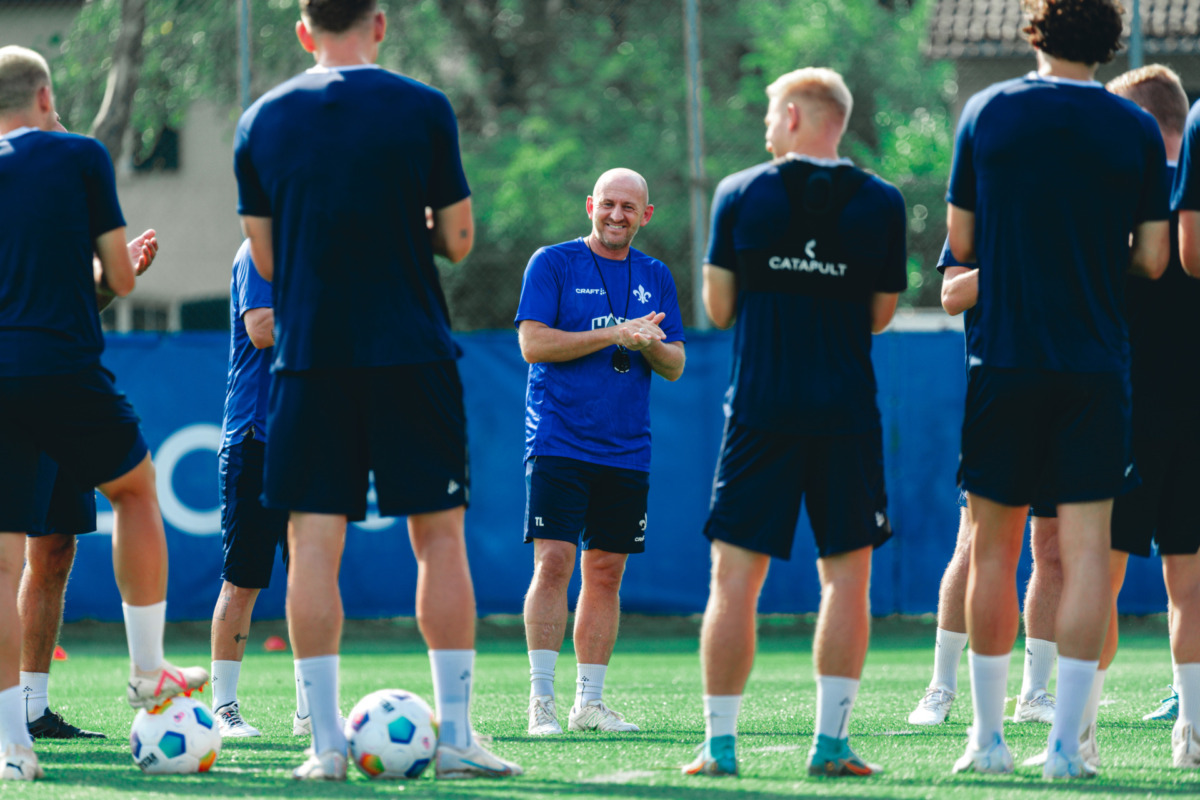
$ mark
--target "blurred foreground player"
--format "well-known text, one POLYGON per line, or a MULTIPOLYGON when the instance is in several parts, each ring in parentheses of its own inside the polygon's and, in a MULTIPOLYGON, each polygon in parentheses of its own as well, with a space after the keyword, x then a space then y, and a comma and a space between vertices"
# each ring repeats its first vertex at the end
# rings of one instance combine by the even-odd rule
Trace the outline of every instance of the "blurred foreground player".
POLYGON ((0 516, 0 542, 0 718, 0 742, 4 754, 3 779, 32 779, 43 774, 32 751, 18 680, 21 630, 16 601, 25 540, 16 534, 37 528, 35 491, 39 459, 44 452, 81 486, 98 486, 114 506, 113 556, 115 577, 122 596, 132 665, 126 696, 134 708, 149 708, 172 696, 202 686, 209 676, 202 668, 175 668, 162 657, 167 569, 166 543, 155 493, 154 471, 135 413, 98 360, 103 349, 95 293, 123 296, 133 290, 137 276, 126 244, 111 162, 102 145, 88 138, 59 132, 47 64, 36 52, 18 47, 0 47, 0 201, 0 336, 0 516))
POLYGON ((492 755, 472 732, 469 710, 474 663, 475 603, 463 531, 468 486, 465 414, 448 317, 433 258, 436 252, 456 262, 468 255, 473 239, 471 203, 458 149, 456 118, 446 97, 435 89, 373 65, 387 25, 374 0, 301 0, 297 35, 318 65, 269 92, 242 115, 234 141, 241 213, 256 269, 273 284, 275 355, 269 401, 264 497, 267 507, 289 509, 289 633, 304 682, 313 729, 313 755, 293 773, 297 779, 346 779, 346 740, 337 720, 338 647, 343 616, 337 579, 347 521, 365 519, 369 474, 373 471, 380 515, 406 515, 418 570, 416 617, 430 651, 439 734, 436 774, 442 778, 520 775, 522 768, 492 755), (426 228, 425 208, 432 208, 433 229, 426 228))
POLYGON ((1112 498, 1121 492, 1133 470, 1130 437, 1129 343, 1123 309, 1127 271, 1157 277, 1165 267, 1169 246, 1165 154, 1154 118, 1093 80, 1097 64, 1109 61, 1120 46, 1121 10, 1115 0, 1027 0, 1030 24, 1025 30, 1037 54, 1038 73, 994 85, 969 100, 960 119, 948 198, 949 241, 958 261, 979 264, 979 337, 971 352, 959 482, 968 495, 973 544, 967 603, 974 723, 965 752, 954 771, 1012 772, 1012 758, 1001 731, 1009 661, 1018 626, 1016 571, 1029 504, 1057 504, 1063 584, 1056 631, 1059 653, 1056 708, 1043 775, 1047 778, 1079 778, 1096 774, 1078 752, 1080 727, 1107 629, 1111 598, 1108 576, 1112 498))
POLYGON ((777 159, 725 178, 716 189, 703 292, 705 307, 717 328, 737 326, 725 432, 705 534, 712 542, 712 584, 701 632, 706 739, 698 759, 683 768, 687 774, 736 774, 736 717, 754 659, 757 602, 772 557, 788 559, 803 496, 816 540, 822 597, 814 645, 817 691, 815 736, 807 767, 811 775, 869 776, 879 769, 860 759, 848 745, 848 725, 868 645, 871 555, 892 533, 886 513, 881 426, 870 354, 872 333, 884 330, 906 285, 905 200, 894 186, 853 166, 837 154, 853 100, 840 75, 828 69, 807 68, 784 75, 768 87, 767 148, 777 159))

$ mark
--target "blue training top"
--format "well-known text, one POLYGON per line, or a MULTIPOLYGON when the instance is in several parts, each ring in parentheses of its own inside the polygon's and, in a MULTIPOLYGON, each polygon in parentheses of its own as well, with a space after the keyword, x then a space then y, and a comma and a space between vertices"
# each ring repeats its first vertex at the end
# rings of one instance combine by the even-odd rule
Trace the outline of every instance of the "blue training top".
MULTIPOLYGON (((651 457, 649 393, 652 370, 641 353, 629 351, 630 370, 622 375, 612 367, 613 346, 568 362, 530 364, 528 376, 525 424, 525 459, 538 455, 569 457, 601 465, 649 471, 651 457)), ((630 260, 612 260, 596 255, 595 262, 583 237, 535 251, 526 269, 515 324, 528 319, 562 331, 579 332, 623 323, 626 307, 630 319, 661 311, 666 315, 660 326, 668 342, 685 341, 673 277, 665 264, 630 247, 630 260)))
POLYGON ((0 376, 8 377, 74 373, 98 363, 104 345, 95 297, 93 258, 96 237, 126 225, 118 202, 111 160, 103 145, 90 137, 22 128, 0 137, 0 279, 0 376))
POLYGON ((737 320, 730 385, 726 398, 726 413, 733 423, 795 434, 852 434, 876 429, 880 424, 871 351, 871 303, 874 293, 899 293, 907 287, 906 216, 903 198, 894 185, 855 168, 848 160, 830 161, 790 156, 753 167, 722 179, 714 195, 707 264, 737 272, 737 320))
POLYGON ((271 362, 274 348, 256 348, 248 335, 243 318, 246 312, 259 308, 271 308, 272 285, 258 274, 250 255, 248 239, 242 243, 233 262, 230 289, 230 320, 231 330, 228 373, 222 435, 222 450, 238 443, 251 431, 253 438, 265 442, 271 362))
POLYGON ((419 82, 372 65, 354 68, 312 69, 272 89, 241 116, 235 137, 235 167, 239 188, 239 215, 271 218, 274 254, 273 297, 276 322, 275 370, 301 370, 425 363, 456 358, 459 354, 450 333, 447 310, 434 263, 431 232, 426 227, 425 208, 443 209, 470 195, 459 154, 457 122, 449 102, 442 93, 419 82))
POLYGON ((1046 78, 1034 74, 994 85, 970 98, 960 119, 947 202, 975 213, 975 252, 981 268, 979 294, 979 347, 970 354, 986 366, 1068 372, 1124 371, 1130 367, 1124 295, 1130 258, 1129 235, 1139 223, 1168 218, 1165 150, 1156 121, 1132 102, 1109 92, 1099 83, 1046 78))

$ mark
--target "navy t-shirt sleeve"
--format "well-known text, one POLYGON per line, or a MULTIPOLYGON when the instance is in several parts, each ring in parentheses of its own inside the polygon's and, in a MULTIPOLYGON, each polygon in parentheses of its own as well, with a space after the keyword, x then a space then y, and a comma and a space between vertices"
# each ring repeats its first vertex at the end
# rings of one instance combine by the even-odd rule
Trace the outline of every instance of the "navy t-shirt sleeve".
POLYGON ((1135 215, 1135 223, 1167 220, 1170 216, 1170 195, 1171 189, 1168 175, 1165 148, 1158 125, 1149 114, 1143 114, 1143 123, 1146 139, 1146 170, 1141 193, 1135 215))
POLYGON ((711 211, 710 234, 708 248, 705 257, 705 263, 736 272, 738 262, 734 236, 736 221, 736 194, 728 178, 720 183, 715 192, 711 211))
POLYGON ((247 311, 257 308, 272 308, 272 285, 261 277, 254 265, 247 248, 243 258, 240 253, 235 266, 235 270, 237 285, 237 313, 239 317, 244 315, 247 311))
POLYGON ((907 218, 903 196, 897 188, 885 183, 887 192, 888 240, 886 257, 882 267, 877 276, 874 291, 884 293, 898 293, 907 290, 907 253, 906 240, 907 218))
POLYGON ((434 157, 430 177, 430 206, 435 210, 447 207, 468 197, 470 192, 461 161, 457 120, 448 98, 435 89, 432 93, 430 121, 434 157))
POLYGON ((973 212, 976 206, 977 190, 976 176, 973 159, 973 142, 976 118, 982 105, 980 98, 977 94, 967 103, 962 114, 956 136, 949 187, 946 198, 947 202, 959 208, 973 212))
POLYGON ((514 324, 519 326, 520 322, 526 319, 541 322, 551 327, 556 324, 562 287, 553 259, 544 248, 535 252, 526 268, 518 309, 514 324))
POLYGON ((1191 211, 1200 210, 1200 173, 1197 162, 1200 156, 1200 121, 1200 100, 1191 109, 1187 117, 1182 145, 1172 192, 1171 211, 1187 210, 1191 211))
POLYGON ((101 143, 92 139, 82 139, 84 158, 83 175, 87 199, 89 219, 89 233, 93 239, 126 224, 118 201, 114 172, 111 159, 107 151, 101 143))
POLYGON ((955 258, 950 248, 949 238, 947 237, 939 257, 936 268, 939 273, 944 275, 946 267, 962 267, 970 269, 974 269, 978 266, 974 264, 966 264, 961 262, 955 258))
POLYGON ((250 138, 251 126, 258 110, 256 105, 242 115, 235 132, 234 169, 239 191, 238 214, 242 216, 261 217, 271 217, 272 213, 269 195, 262 185, 251 156, 250 138))

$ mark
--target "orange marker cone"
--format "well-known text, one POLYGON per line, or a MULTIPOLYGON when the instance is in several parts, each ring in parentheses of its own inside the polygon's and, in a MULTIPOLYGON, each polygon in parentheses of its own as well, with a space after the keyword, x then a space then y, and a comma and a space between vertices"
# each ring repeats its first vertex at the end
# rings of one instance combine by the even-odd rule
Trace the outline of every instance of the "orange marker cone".
POLYGON ((288 650, 288 646, 284 639, 277 635, 271 635, 264 642, 264 649, 269 652, 278 652, 288 650))
POLYGON ((61 646, 56 646, 53 655, 53 660, 58 661, 63 661, 68 660, 69 657, 67 651, 61 646))

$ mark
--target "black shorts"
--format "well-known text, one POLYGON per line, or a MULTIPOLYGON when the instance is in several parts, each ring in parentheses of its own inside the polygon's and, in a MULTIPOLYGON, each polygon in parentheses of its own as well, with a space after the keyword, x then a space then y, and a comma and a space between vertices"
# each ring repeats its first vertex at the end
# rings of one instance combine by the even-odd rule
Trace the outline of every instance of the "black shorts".
POLYGON ((288 514, 286 510, 263 508, 261 501, 265 445, 250 436, 220 451, 219 460, 222 535, 224 554, 222 579, 239 588, 269 588, 276 550, 281 550, 285 565, 287 561, 287 536, 288 514))
POLYGON ((39 537, 53 534, 78 535, 94 532, 97 528, 95 491, 92 487, 81 488, 68 476, 60 471, 54 461, 42 454, 38 465, 37 502, 44 523, 26 532, 31 537, 39 537))
POLYGON ((647 509, 649 481, 647 472, 597 464, 566 457, 533 456, 526 463, 526 505, 524 543, 530 543, 537 539, 551 539, 576 544, 582 543, 582 548, 624 554, 644 552, 648 518, 647 509))
POLYGON ((786 560, 790 558, 802 497, 814 532, 819 558, 882 545, 892 534, 886 511, 881 429, 859 434, 823 436, 784 434, 727 423, 714 485, 710 512, 704 531, 707 538, 786 560))
MULTIPOLYGON (((1029 517, 1052 518, 1057 518, 1057 507, 1053 505, 1030 505, 1029 517)), ((957 505, 963 509, 967 509, 967 497, 965 492, 960 488, 957 494, 957 505)))
POLYGON ((1008 506, 1035 505, 1046 507, 1114 498, 1136 484, 1131 447, 1131 394, 1127 373, 1063 373, 993 368, 978 365, 970 367, 963 427, 959 482, 963 490, 1008 506))
POLYGON ((123 394, 116 390, 112 374, 98 365, 79 372, 65 375, 0 378, 0 532, 44 532, 46 508, 44 497, 38 497, 39 461, 43 454, 57 464, 59 470, 69 475, 76 491, 101 485, 127 474, 143 460, 149 451, 140 429, 138 416, 123 394))
POLYGON ((380 516, 398 516, 447 510, 467 505, 469 489, 465 414, 457 366, 452 360, 425 364, 273 374, 270 388, 263 503, 270 508, 345 516, 352 522, 366 517, 369 480, 373 471, 380 516))
POLYGON ((1133 448, 1142 481, 1141 486, 1115 500, 1112 521, 1112 547, 1116 550, 1145 557, 1151 556, 1153 542, 1161 555, 1191 555, 1200 551, 1200 526, 1195 517, 1192 492, 1200 485, 1200 423, 1191 412, 1170 415, 1168 419, 1135 413, 1133 448))

